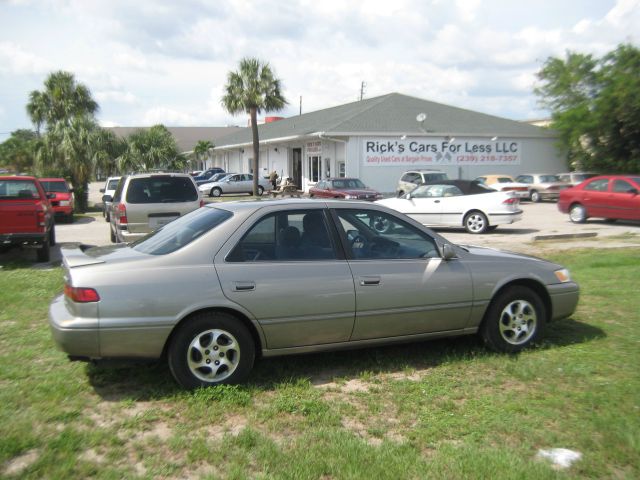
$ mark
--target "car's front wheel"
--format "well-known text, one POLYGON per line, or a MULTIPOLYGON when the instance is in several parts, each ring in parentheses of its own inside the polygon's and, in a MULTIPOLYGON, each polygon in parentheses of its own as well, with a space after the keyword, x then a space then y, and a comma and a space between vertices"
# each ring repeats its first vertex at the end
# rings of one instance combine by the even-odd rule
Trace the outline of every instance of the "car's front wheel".
POLYGON ((530 200, 535 203, 539 203, 542 199, 539 192, 535 190, 532 190, 530 193, 530 200))
POLYGON ((168 352, 169 367, 175 379, 184 387, 189 389, 224 384, 236 384, 245 380, 253 365, 255 357, 255 347, 250 333, 240 320, 228 314, 220 312, 208 312, 195 315, 177 331, 170 344, 168 352))
POLYGON ((219 197, 222 195, 222 191, 219 187, 215 187, 211 189, 210 194, 211 197, 219 197))
POLYGON ((570 207, 569 214, 570 220, 575 223, 585 223, 587 219, 587 213, 585 207, 579 204, 575 204, 570 207))
POLYGON ((486 232, 489 227, 489 223, 486 215, 479 211, 474 211, 467 214, 464 219, 464 227, 468 233, 477 234, 481 234, 486 232))
POLYGON ((518 353, 541 337, 546 323, 546 311, 540 298, 532 289, 522 286, 512 286, 501 293, 492 302, 487 311, 480 329, 481 336, 488 347, 495 351, 509 353, 518 353))
POLYGON ((264 188, 262 186, 258 186, 257 192, 258 194, 258 196, 262 196, 264 192, 264 188))

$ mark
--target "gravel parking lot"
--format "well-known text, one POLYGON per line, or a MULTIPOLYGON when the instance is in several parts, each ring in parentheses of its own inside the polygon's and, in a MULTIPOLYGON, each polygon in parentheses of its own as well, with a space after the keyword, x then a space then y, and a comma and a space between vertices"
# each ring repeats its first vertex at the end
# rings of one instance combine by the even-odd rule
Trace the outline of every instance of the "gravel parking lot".
MULTIPOLYGON (((565 248, 609 246, 640 246, 640 222, 623 222, 607 223, 602 220, 590 220, 585 224, 573 224, 567 215, 559 212, 555 203, 547 202, 537 204, 526 202, 521 204, 524 214, 522 220, 512 225, 499 226, 495 231, 482 235, 467 234, 464 229, 444 228, 436 230, 453 243, 479 245, 528 253, 541 251, 548 247, 556 249, 565 248)), ((62 224, 56 225, 57 246, 52 249, 52 264, 60 261, 59 247, 65 243, 78 242, 94 245, 110 245, 109 226, 100 213, 80 217, 72 224, 62 224)), ((35 258, 35 251, 21 251, 15 249, 0 255, 0 264, 14 258, 35 258)), ((99 190, 103 185, 103 182, 90 184, 89 204, 101 204, 101 195, 99 190)))

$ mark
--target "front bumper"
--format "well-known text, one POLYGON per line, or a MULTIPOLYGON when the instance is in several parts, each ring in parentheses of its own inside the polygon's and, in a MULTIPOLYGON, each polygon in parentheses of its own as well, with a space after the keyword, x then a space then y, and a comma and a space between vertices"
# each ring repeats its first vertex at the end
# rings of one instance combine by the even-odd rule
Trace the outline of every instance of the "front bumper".
POLYGON ((552 309, 551 316, 551 320, 558 320, 569 317, 575 312, 579 299, 579 287, 577 283, 573 282, 566 282, 568 283, 556 284, 547 286, 550 296, 552 309))
MULTIPOLYGON (((64 295, 60 295, 54 299, 49 308, 49 324, 53 338, 59 349, 66 353, 72 357, 83 357, 87 359, 100 358, 98 320, 96 314, 95 318, 75 316, 67 307, 66 301, 64 295)), ((91 309, 97 311, 97 306, 91 306, 87 305, 86 310, 91 309)))

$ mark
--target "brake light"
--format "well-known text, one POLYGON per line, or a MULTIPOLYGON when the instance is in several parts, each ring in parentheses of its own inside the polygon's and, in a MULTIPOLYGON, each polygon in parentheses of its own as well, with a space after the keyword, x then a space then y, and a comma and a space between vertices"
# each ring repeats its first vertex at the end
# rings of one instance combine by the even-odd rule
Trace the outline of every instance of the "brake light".
POLYGON ((203 198, 202 200, 201 198, 200 203, 200 207, 204 207, 206 203, 203 198))
POLYGON ((44 209, 40 208, 39 208, 36 213, 37 213, 37 225, 40 227, 46 227, 45 214, 45 213, 44 209))
POLYGON ((126 207, 123 203, 119 203, 121 204, 118 204, 118 217, 120 224, 127 224, 128 222, 127 216, 126 207))
POLYGON ((503 201, 502 203, 508 205, 518 205, 519 203, 519 198, 515 197, 511 197, 503 201))
POLYGON ((73 287, 65 283, 64 290, 64 295, 73 301, 79 303, 83 303, 98 302, 100 299, 99 295, 96 290, 91 288, 77 287, 73 287))

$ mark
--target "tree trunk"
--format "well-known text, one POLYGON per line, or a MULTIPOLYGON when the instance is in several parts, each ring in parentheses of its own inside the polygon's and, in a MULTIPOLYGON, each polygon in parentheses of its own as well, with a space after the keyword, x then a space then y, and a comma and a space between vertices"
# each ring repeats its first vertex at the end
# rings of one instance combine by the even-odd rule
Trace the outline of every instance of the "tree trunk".
POLYGON ((250 109, 250 115, 252 132, 253 144, 253 195, 258 196, 259 168, 259 142, 257 120, 257 110, 255 107, 250 109))
POLYGON ((88 209, 88 182, 77 182, 72 181, 74 192, 75 206, 75 210, 80 213, 85 213, 88 209))

